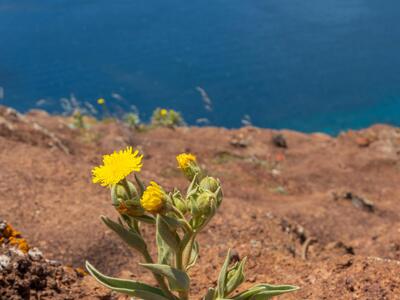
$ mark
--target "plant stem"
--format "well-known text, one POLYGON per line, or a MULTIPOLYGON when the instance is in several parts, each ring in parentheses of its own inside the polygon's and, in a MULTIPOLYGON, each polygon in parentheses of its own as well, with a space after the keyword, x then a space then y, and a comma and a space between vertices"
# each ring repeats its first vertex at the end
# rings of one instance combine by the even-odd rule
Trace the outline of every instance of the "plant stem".
MULTIPOLYGON (((160 275, 153 272, 152 273, 153 275, 160 287, 168 298, 172 300, 176 300, 176 296, 172 294, 165 282, 164 278, 160 275)), ((146 262, 147 263, 154 264, 154 261, 146 247, 142 254, 146 262)), ((139 222, 136 220, 134 220, 134 226, 137 231, 138 234, 143 238, 139 225, 139 222)), ((126 183, 127 185, 127 180, 126 183)))
MULTIPOLYGON (((183 251, 183 249, 180 249, 176 254, 176 268, 185 272, 183 265, 182 257, 183 251)), ((188 300, 189 298, 189 291, 181 291, 180 290, 179 295, 180 300, 188 300)))

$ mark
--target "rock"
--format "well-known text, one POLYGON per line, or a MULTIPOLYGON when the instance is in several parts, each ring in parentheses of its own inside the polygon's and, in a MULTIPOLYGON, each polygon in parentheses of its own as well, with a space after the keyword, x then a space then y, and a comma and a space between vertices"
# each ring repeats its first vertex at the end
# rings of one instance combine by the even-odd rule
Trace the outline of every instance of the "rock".
POLYGON ((229 142, 232 146, 240 148, 246 148, 249 144, 249 140, 245 138, 243 134, 238 134, 240 135, 234 135, 229 142))
POLYGON ((273 136, 272 141, 274 145, 280 148, 288 148, 287 142, 285 138, 282 134, 278 134, 273 136))
POLYGON ((0 271, 2 271, 2 270, 7 268, 10 262, 10 257, 5 255, 0 255, 0 271))
POLYGON ((37 261, 40 260, 43 256, 42 252, 38 249, 37 248, 33 248, 28 251, 29 258, 30 257, 33 261, 37 261))
POLYGON ((371 140, 369 138, 365 137, 357 137, 355 140, 356 144, 360 147, 365 148, 363 147, 367 147, 371 144, 371 140))
POLYGON ((372 202, 365 198, 363 198, 354 194, 350 192, 349 192, 345 194, 344 199, 351 200, 352 203, 355 207, 366 210, 366 211, 373 212, 374 210, 374 205, 372 202))

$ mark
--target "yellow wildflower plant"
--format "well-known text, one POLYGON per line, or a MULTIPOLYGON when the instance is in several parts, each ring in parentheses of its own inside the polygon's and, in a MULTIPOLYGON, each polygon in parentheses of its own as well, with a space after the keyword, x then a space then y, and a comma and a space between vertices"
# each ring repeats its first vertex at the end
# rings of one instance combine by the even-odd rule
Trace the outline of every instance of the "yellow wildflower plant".
POLYGON ((140 172, 142 167, 142 161, 143 155, 138 155, 138 150, 134 151, 132 147, 128 147, 124 150, 121 150, 112 154, 103 156, 103 165, 94 168, 92 171, 93 178, 92 179, 93 183, 98 183, 103 186, 107 186, 110 187, 117 184, 127 177, 127 176, 133 172, 140 172))
POLYGON ((164 208, 166 200, 166 195, 162 188, 155 182, 151 180, 150 184, 143 193, 140 203, 145 210, 153 214, 158 213, 164 208))
POLYGON ((161 108, 160 115, 164 117, 167 116, 168 112, 168 110, 166 109, 162 109, 161 108))
MULTIPOLYGON (((192 279, 188 271, 196 264, 199 255, 200 247, 197 237, 212 219, 216 213, 223 199, 223 194, 220 181, 210 176, 205 176, 193 154, 185 153, 180 154, 176 158, 180 167, 187 178, 193 177, 184 194, 175 187, 169 194, 159 185, 153 181, 146 187, 135 173, 136 184, 127 180, 118 181, 132 171, 132 161, 136 162, 141 168, 141 157, 137 157, 137 152, 133 153, 130 147, 124 152, 115 153, 111 163, 107 157, 107 165, 109 169, 100 172, 101 176, 94 178, 102 184, 114 184, 111 189, 112 203, 120 214, 118 221, 114 221, 104 216, 100 217, 104 224, 133 249, 142 255, 144 262, 139 265, 152 273, 157 283, 157 287, 142 282, 109 277, 104 275, 86 261, 86 267, 89 273, 100 283, 113 291, 125 294, 136 299, 149 300, 189 300, 194 298, 190 297, 192 279), (156 250, 150 252, 149 234, 152 235, 156 250), (150 226, 153 230, 148 230, 143 227, 150 226), (143 232, 148 233, 145 238, 143 232)), ((296 291, 299 287, 287 285, 258 284, 239 293, 237 291, 239 287, 245 280, 244 270, 247 258, 231 263, 231 252, 229 251, 219 274, 216 286, 209 288, 202 300, 262 300, 290 292, 296 291)))
POLYGON ((177 127, 182 126, 185 124, 184 120, 181 114, 178 112, 172 109, 161 108, 157 108, 153 113, 151 120, 151 125, 154 127, 168 127, 173 128, 177 127))

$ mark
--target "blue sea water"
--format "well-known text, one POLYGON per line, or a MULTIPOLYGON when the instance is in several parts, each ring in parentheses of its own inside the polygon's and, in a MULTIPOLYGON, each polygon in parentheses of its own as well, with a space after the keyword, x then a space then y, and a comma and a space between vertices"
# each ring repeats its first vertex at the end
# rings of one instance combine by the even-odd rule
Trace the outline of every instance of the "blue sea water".
POLYGON ((0 0, 0 103, 25 111, 38 105, 52 112, 60 112, 59 100, 72 94, 79 100, 94 103, 98 97, 104 97, 109 102, 125 108, 135 104, 144 119, 149 118, 152 110, 158 106, 174 108, 182 112, 187 122, 194 125, 199 118, 206 118, 215 126, 239 127, 244 116, 248 115, 255 126, 335 133, 345 129, 365 127, 377 121, 400 125, 400 0, 214 0, 210 1, 198 0, 183 1, 173 0, 0 0), (212 111, 206 109, 197 87, 204 88, 212 101, 212 111))

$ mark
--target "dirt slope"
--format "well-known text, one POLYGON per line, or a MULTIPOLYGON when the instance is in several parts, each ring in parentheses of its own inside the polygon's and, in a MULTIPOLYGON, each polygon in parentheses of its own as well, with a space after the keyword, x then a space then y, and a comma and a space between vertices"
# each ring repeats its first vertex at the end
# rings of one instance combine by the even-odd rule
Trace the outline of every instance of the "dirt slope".
POLYGON ((145 157, 142 178, 147 181, 155 179, 166 188, 184 187, 186 183, 176 168, 175 155, 184 151, 194 152, 210 173, 221 179, 225 194, 225 199, 219 213, 206 232, 201 235, 202 247, 199 265, 191 271, 196 284, 193 290, 194 299, 199 299, 208 286, 215 284, 216 277, 228 246, 237 250, 240 256, 249 255, 248 284, 260 282, 297 284, 302 288, 298 293, 286 296, 281 299, 400 299, 400 187, 398 183, 400 178, 400 129, 379 125, 357 132, 346 132, 335 138, 322 134, 306 134, 290 131, 276 131, 249 127, 236 130, 217 128, 179 128, 175 130, 161 128, 141 133, 113 122, 94 124, 90 130, 80 131, 69 128, 70 120, 37 111, 23 116, 0 106, 0 217, 9 221, 24 234, 30 244, 40 248, 49 259, 56 259, 67 265, 81 267, 86 258, 107 274, 151 280, 150 274, 138 269, 136 256, 108 231, 99 221, 98 215, 117 216, 110 205, 107 190, 90 183, 90 169, 101 161, 101 155, 131 145, 141 149, 145 157), (278 133, 283 135, 287 147, 276 137, 278 133))

